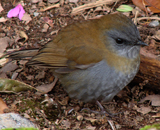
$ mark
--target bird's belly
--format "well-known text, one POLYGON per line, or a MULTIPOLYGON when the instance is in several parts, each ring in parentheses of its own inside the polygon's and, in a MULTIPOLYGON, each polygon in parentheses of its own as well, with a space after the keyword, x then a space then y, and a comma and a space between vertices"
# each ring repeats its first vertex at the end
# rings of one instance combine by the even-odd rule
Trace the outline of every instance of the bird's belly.
MULTIPOLYGON (((101 100, 105 102, 112 100, 113 97, 121 90, 133 79, 137 72, 139 68, 139 63, 134 66, 133 65, 132 72, 129 74, 124 74, 123 72, 117 71, 114 68, 107 65, 106 61, 102 61, 100 62, 95 64, 95 65, 84 70, 77 70, 65 75, 64 76, 60 78, 60 80, 65 89, 71 98, 76 98, 85 102, 89 102, 97 100, 101 100)), ((126 67, 125 67, 125 69, 130 69, 126 67)))

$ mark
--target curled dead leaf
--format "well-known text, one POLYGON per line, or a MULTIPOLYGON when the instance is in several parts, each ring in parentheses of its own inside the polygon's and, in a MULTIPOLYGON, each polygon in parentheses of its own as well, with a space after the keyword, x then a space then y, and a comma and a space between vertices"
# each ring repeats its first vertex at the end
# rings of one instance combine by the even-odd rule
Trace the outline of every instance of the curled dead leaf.
POLYGON ((23 31, 19 31, 19 33, 20 37, 26 39, 22 42, 26 42, 28 39, 28 38, 27 34, 23 31))
POLYGON ((150 105, 155 106, 160 106, 160 95, 148 95, 148 96, 142 99, 141 99, 139 103, 142 103, 147 100, 149 100, 153 103, 150 105))

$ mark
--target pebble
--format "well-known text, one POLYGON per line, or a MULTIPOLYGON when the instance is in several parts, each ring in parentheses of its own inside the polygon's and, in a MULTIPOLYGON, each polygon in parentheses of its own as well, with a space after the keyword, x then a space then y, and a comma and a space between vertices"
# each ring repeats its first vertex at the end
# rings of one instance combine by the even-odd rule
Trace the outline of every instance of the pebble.
POLYGON ((36 125, 27 119, 23 117, 18 114, 12 113, 7 113, 3 114, 0 114, 0 130, 6 128, 23 128, 21 127, 26 128, 30 127, 34 128, 38 128, 37 125, 36 125))

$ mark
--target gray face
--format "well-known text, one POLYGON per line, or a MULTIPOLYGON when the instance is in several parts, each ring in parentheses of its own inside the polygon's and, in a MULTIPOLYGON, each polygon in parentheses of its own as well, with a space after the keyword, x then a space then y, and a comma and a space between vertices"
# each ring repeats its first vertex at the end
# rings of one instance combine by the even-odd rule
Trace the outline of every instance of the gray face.
POLYGON ((137 57, 138 54, 139 56, 140 45, 137 45, 138 42, 142 40, 141 39, 139 33, 139 32, 134 24, 132 24, 134 25, 129 27, 127 26, 122 27, 124 28, 113 29, 106 32, 106 46, 110 48, 110 50, 114 52, 115 53, 116 53, 120 56, 122 56, 128 58, 133 58, 137 57), (109 42, 112 44, 107 44, 109 42))
POLYGON ((135 24, 127 17, 123 15, 119 14, 115 15, 113 16, 115 17, 110 16, 110 18, 106 20, 106 23, 110 25, 111 26, 106 26, 106 28, 103 32, 103 37, 105 37, 105 43, 106 47, 110 49, 113 53, 117 53, 120 57, 121 56, 128 58, 134 58, 138 55, 140 48, 140 44, 138 45, 137 43, 141 40, 139 32, 135 24), (113 23, 114 21, 114 25, 113 23))

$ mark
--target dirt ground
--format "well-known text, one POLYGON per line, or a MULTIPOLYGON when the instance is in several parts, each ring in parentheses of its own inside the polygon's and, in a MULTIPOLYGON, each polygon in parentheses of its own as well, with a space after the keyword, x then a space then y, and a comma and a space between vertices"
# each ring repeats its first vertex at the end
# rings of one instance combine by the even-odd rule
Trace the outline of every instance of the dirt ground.
MULTIPOLYGON (((101 104, 111 113, 115 113, 115 115, 111 117, 107 115, 102 115, 93 113, 86 110, 82 110, 82 108, 88 108, 92 110, 100 111, 99 107, 95 104, 91 103, 84 103, 74 99, 70 99, 67 94, 63 89, 60 82, 57 81, 55 85, 53 85, 55 80, 52 70, 44 68, 40 68, 32 66, 25 66, 26 61, 17 61, 12 64, 11 70, 8 67, 8 71, 1 73, 1 77, 10 78, 20 81, 35 87, 41 86, 48 91, 47 94, 37 94, 37 90, 29 90, 24 92, 6 93, 0 93, 0 96, 9 108, 9 112, 13 112, 18 113, 39 125, 40 129, 49 130, 60 129, 93 130, 134 130, 139 129, 147 125, 160 123, 160 118, 159 114, 160 108, 158 105, 153 105, 151 101, 146 101, 142 103, 138 102, 149 95, 159 94, 154 90, 152 90, 145 87, 145 82, 136 83, 132 82, 127 86, 109 103, 101 104)), ((100 15, 104 15, 110 12, 115 12, 117 7, 118 7, 122 4, 130 4, 135 10, 136 6, 130 1, 122 1, 108 5, 104 5, 87 9, 76 15, 71 15, 73 8, 93 2, 94 0, 89 1, 87 0, 74 1, 70 2, 69 0, 56 0, 57 7, 45 10, 40 10, 44 7, 54 5, 45 0, 40 1, 42 2, 36 2, 36 0, 24 0, 24 10, 30 15, 31 19, 28 23, 24 20, 21 21, 17 18, 12 18, 0 24, 0 38, 6 37, 10 38, 10 42, 6 49, 7 52, 19 49, 30 48, 40 48, 55 37, 58 31, 65 26, 74 22, 81 20, 85 20, 96 17, 100 15), (19 32, 21 31, 26 33, 22 36, 19 32)), ((149 26, 149 20, 138 21, 137 25, 143 41, 150 45, 146 48, 156 55, 159 55, 160 40, 153 39, 160 26, 154 27, 149 26)), ((18 1, 19 0, 2 0, 1 4, 4 9, 0 15, 2 17, 6 17, 9 10, 15 7, 18 1)), ((135 15, 134 11, 124 13, 133 19, 135 15)), ((139 10, 139 17, 142 17, 146 16, 146 12, 139 10)), ((153 96, 152 99, 156 99, 158 98, 153 96)), ((152 17, 153 14, 148 14, 152 17)), ((156 17, 160 14, 156 15, 156 17)))

